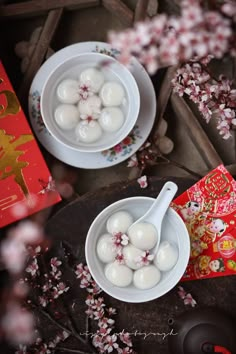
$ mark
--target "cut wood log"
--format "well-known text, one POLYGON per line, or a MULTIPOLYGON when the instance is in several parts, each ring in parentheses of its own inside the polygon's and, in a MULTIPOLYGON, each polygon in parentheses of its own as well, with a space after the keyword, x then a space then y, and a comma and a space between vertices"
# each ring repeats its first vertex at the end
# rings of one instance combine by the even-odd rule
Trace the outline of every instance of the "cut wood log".
POLYGON ((113 14, 117 16, 124 25, 128 27, 133 25, 134 14, 133 11, 129 9, 127 5, 126 5, 120 0, 102 0, 102 5, 109 11, 113 14))
POLYGON ((220 157, 206 134, 197 119, 188 105, 183 98, 173 93, 171 96, 171 103, 174 111, 177 116, 181 118, 185 125, 187 130, 186 133, 190 136, 201 156, 204 161, 209 168, 214 168, 220 164, 223 163, 220 157))
POLYGON ((137 3, 134 14, 134 20, 135 22, 139 21, 143 21, 147 16, 147 10, 149 2, 149 0, 138 0, 137 3))
POLYGON ((172 66, 167 69, 161 85, 161 88, 158 96, 157 103, 157 109, 155 122, 152 130, 151 137, 154 143, 159 139, 159 131, 158 133, 160 123, 166 110, 167 105, 171 94, 172 92, 172 88, 171 81, 173 78, 177 69, 177 66, 172 66))
POLYGON ((51 41, 57 28, 63 13, 63 8, 55 10, 51 10, 48 15, 41 33, 39 40, 31 57, 31 60, 23 79, 22 83, 19 90, 18 95, 22 105, 25 106, 26 104, 26 100, 28 96, 29 89, 33 79, 36 73, 40 67, 48 50, 51 41))
POLYGON ((0 6, 1 19, 13 18, 18 17, 27 17, 39 15, 54 9, 62 8, 71 9, 77 9, 98 6, 100 2, 99 0, 40 0, 42 1, 35 0, 27 1, 0 6))

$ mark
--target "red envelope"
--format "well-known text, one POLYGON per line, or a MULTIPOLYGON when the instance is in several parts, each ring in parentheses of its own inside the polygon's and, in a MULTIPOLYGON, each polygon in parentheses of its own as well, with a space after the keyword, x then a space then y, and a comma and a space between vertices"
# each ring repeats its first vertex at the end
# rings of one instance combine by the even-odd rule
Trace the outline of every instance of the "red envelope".
POLYGON ((56 203, 61 200, 60 196, 55 190, 51 176, 34 137, 14 91, 1 62, 0 63, 0 227, 4 226, 56 203))
POLYGON ((236 275, 236 182, 222 164, 212 171, 181 195, 173 201, 172 206, 181 216, 185 223, 189 233, 191 244, 191 254, 188 266, 182 280, 188 280, 208 278, 231 275, 236 275))

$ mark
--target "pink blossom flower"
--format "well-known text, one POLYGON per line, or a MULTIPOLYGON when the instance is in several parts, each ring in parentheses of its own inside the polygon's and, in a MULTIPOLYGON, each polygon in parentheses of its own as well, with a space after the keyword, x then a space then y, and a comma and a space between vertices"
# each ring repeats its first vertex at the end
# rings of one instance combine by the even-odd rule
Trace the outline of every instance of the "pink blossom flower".
POLYGON ((117 342, 116 343, 117 339, 117 337, 114 333, 113 335, 109 335, 105 337, 104 338, 104 349, 109 353, 111 353, 113 350, 118 348, 119 346, 117 342))
POLYGON ((98 119, 100 116, 100 110, 97 112, 89 113, 81 114, 80 117, 83 121, 83 124, 87 123, 88 124, 93 121, 98 119))
POLYGON ((149 265, 152 260, 153 262, 154 256, 155 255, 150 254, 148 250, 143 252, 142 252, 141 256, 138 256, 135 260, 137 264, 137 265, 142 266, 149 265))
POLYGON ((86 290, 90 293, 94 295, 98 294, 102 291, 101 289, 95 281, 94 280, 90 282, 90 288, 89 286, 86 290))
POLYGON ((80 99, 85 100, 89 97, 93 95, 94 95, 94 91, 89 81, 87 81, 87 82, 79 84, 78 90, 80 99))
POLYGON ((53 180, 52 176, 49 176, 49 178, 47 182, 44 181, 40 179, 39 182, 40 182, 42 186, 42 190, 38 193, 41 194, 45 194, 49 192, 56 191, 56 185, 55 180, 53 180))
POLYGON ((57 267, 59 267, 62 263, 61 261, 56 258, 58 257, 53 257, 55 258, 51 258, 50 263, 51 267, 53 272, 56 273, 57 271, 57 267))
POLYGON ((18 344, 18 343, 25 344, 31 343, 34 337, 34 318, 32 314, 24 309, 21 309, 17 303, 10 303, 6 313, 3 317, 1 321, 1 325, 6 335, 7 339, 11 342, 18 344))
POLYGON ((179 285, 178 290, 179 288, 178 293, 181 299, 184 300, 184 304, 187 305, 191 305, 193 308, 197 304, 195 300, 190 293, 187 294, 183 287, 180 286, 179 285))
POLYGON ((129 237, 125 234, 121 232, 117 232, 113 234, 112 239, 114 246, 119 250, 120 247, 128 245, 129 241, 129 237))
POLYGON ((42 286, 42 290, 43 292, 47 292, 48 290, 52 288, 52 284, 50 280, 49 282, 47 282, 42 286))
POLYGON ((104 317, 100 319, 99 318, 98 325, 99 327, 106 328, 111 326, 116 322, 113 319, 105 317, 104 317))
POLYGON ((33 222, 28 220, 29 221, 25 221, 21 222, 15 227, 11 229, 10 230, 8 234, 8 238, 13 239, 16 241, 21 242, 25 244, 34 244, 39 243, 42 241, 43 237, 43 232, 41 228, 37 224, 33 222))
POLYGON ((151 146, 151 142, 147 141, 139 148, 138 152, 139 151, 142 151, 146 149, 151 146))
POLYGON ((16 351, 15 354, 27 354, 28 353, 27 348, 27 346, 20 344, 19 346, 19 350, 16 351))
POLYGON ((76 266, 76 268, 75 273, 77 277, 77 278, 81 279, 85 278, 88 282, 91 280, 91 275, 89 271, 87 266, 83 266, 83 264, 81 263, 76 266))
POLYGON ((97 334, 98 335, 94 335, 92 341, 94 347, 97 348, 101 349, 100 353, 101 351, 101 353, 104 352, 104 347, 103 338, 102 336, 97 334))
POLYGON ((184 299, 186 295, 186 292, 183 287, 180 286, 178 287, 179 291, 178 289, 178 294, 182 300, 183 299, 184 299))
POLYGON ((20 241, 9 237, 3 241, 2 242, 0 252, 1 250, 1 256, 2 260, 9 271, 15 274, 18 273, 23 270, 24 267, 27 254, 26 248, 24 244, 20 241))
POLYGON ((54 287, 53 288, 53 298, 55 299, 59 297, 61 295, 69 290, 69 287, 65 287, 67 286, 62 282, 61 282, 54 287))
POLYGON ((48 303, 48 300, 45 298, 47 297, 39 296, 38 300, 39 298, 39 302, 42 307, 46 307, 48 303))
POLYGON ((115 258, 116 261, 120 264, 125 264, 125 261, 124 256, 121 250, 119 250, 115 258))
POLYGON ((133 167, 138 166, 138 162, 137 155, 135 154, 133 155, 132 155, 130 159, 128 161, 127 167, 133 167))
POLYGON ((111 317, 111 315, 115 315, 117 313, 115 308, 109 307, 107 310, 108 313, 111 317))
POLYGON ((122 331, 119 335, 120 340, 129 347, 132 347, 132 342, 130 336, 131 335, 127 332, 122 331))
POLYGON ((197 303, 190 293, 189 293, 185 296, 184 300, 184 304, 187 305, 191 305, 192 307, 196 307, 195 306, 197 303))
POLYGON ((148 185, 147 180, 147 176, 145 175, 137 179, 137 181, 139 184, 141 188, 147 188, 148 185))
POLYGON ((28 266, 26 269, 26 272, 30 273, 33 278, 37 273, 38 269, 39 269, 37 261, 37 258, 34 258, 32 262, 28 266))

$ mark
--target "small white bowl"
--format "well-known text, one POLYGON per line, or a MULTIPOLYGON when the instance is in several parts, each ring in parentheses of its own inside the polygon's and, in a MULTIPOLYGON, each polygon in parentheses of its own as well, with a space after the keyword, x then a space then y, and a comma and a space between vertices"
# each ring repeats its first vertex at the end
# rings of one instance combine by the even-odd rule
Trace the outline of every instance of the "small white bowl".
POLYGON ((40 106, 42 118, 50 134, 58 141, 68 147, 81 152, 89 152, 93 153, 106 150, 114 146, 123 140, 132 130, 137 120, 140 107, 140 96, 137 84, 132 74, 126 67, 110 56, 98 53, 84 53, 69 58, 64 62, 55 68, 49 76, 43 87, 41 95, 40 106), (125 98, 121 108, 125 116, 125 120, 121 128, 117 131, 112 133, 104 132, 99 140, 91 143, 84 143, 76 139, 75 129, 67 131, 62 130, 57 124, 54 118, 54 113, 56 108, 60 103, 56 94, 56 89, 61 81, 68 78, 74 79, 79 78, 80 73, 84 70, 91 67, 98 67, 103 73, 105 77, 105 81, 115 81, 121 84, 125 91, 125 98), (104 66, 104 62, 109 63, 104 66))
POLYGON ((190 252, 190 241, 188 232, 184 223, 180 216, 171 208, 169 208, 163 220, 162 226, 161 241, 167 240, 168 241, 175 244, 178 248, 179 256, 176 265, 169 271, 165 272, 161 272, 161 279, 159 283, 152 288, 145 290, 136 289, 132 284, 127 287, 118 287, 109 282, 106 278, 104 272, 104 268, 105 264, 100 261, 97 255, 96 250, 97 241, 102 234, 105 233, 106 223, 107 220, 111 215, 120 210, 124 210, 130 213, 134 218, 135 221, 144 214, 151 206, 155 199, 147 197, 130 197, 132 198, 123 199, 108 206, 97 216, 91 225, 86 238, 85 251, 87 265, 94 279, 100 287, 104 291, 111 296, 119 300, 132 303, 140 303, 156 299, 162 296, 172 289, 179 281, 185 272, 189 260, 190 252))

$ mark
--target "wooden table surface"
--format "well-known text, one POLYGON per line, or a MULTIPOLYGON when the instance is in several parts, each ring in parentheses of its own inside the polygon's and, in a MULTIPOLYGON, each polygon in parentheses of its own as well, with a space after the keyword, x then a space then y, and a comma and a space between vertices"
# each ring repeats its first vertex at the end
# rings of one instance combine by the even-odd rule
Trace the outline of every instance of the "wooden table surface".
MULTIPOLYGON (((63 240, 69 242, 81 262, 85 262, 84 246, 87 232, 92 221, 103 208, 120 199, 133 196, 150 196, 155 197, 158 193, 167 179, 176 182, 179 188, 178 193, 180 194, 196 182, 195 180, 186 178, 165 178, 149 177, 149 188, 141 189, 136 181, 119 183, 114 184, 98 190, 96 192, 88 193, 69 204, 56 213, 48 222, 46 228, 47 234, 57 243, 63 240)), ((135 304, 119 301, 103 293, 107 304, 114 307, 118 310, 118 314, 116 318, 116 330, 119 331, 125 330, 131 333, 136 331, 144 333, 154 333, 145 339, 142 335, 133 336, 133 342, 138 353, 159 354, 168 354, 168 339, 163 340, 161 333, 169 333, 168 318, 174 318, 186 311, 191 311, 191 306, 185 306, 177 293, 177 286, 170 292, 158 299, 142 304, 135 304)), ((235 299, 236 277, 232 276, 211 279, 199 280, 185 282, 181 284, 196 299, 198 306, 214 306, 224 310, 236 318, 236 304, 235 299)), ((74 287, 73 294, 69 300, 74 301, 75 297, 79 301, 81 290, 74 287)), ((83 327, 83 323, 85 320, 84 309, 81 313, 77 323, 83 327)), ((80 302, 82 309, 83 295, 80 302)))

